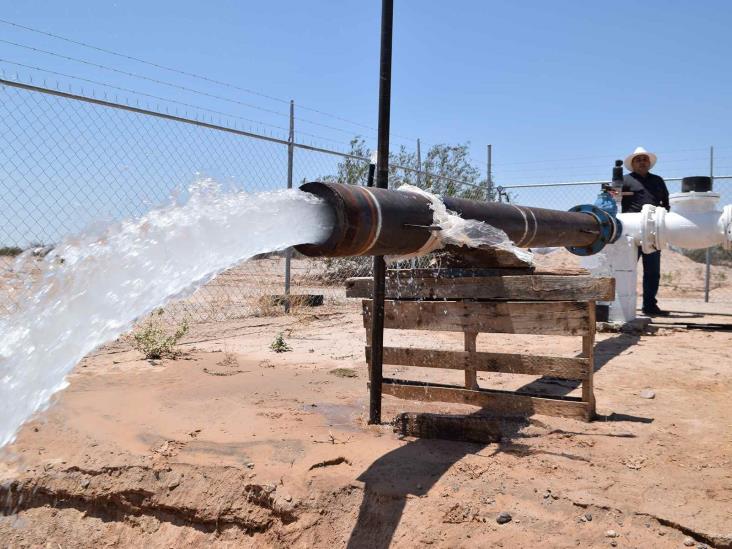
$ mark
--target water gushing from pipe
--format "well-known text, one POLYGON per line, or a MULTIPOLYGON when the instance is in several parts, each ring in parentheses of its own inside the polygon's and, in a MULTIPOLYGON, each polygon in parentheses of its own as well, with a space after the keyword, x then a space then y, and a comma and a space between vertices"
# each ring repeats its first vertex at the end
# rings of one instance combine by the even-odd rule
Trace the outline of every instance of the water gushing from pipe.
POLYGON ((35 273, 27 277, 25 287, 10 289, 10 299, 17 304, 0 322, 0 447, 12 441, 19 427, 35 413, 47 407, 53 394, 67 386, 65 378, 82 358, 97 347, 129 330, 134 321, 173 298, 189 294, 223 270, 257 254, 280 250, 299 244, 321 242, 332 228, 331 212, 316 196, 296 190, 256 194, 224 193, 210 180, 193 185, 187 203, 153 210, 140 218, 116 224, 100 234, 88 234, 64 240, 41 260, 25 252, 15 261, 15 271, 35 273))

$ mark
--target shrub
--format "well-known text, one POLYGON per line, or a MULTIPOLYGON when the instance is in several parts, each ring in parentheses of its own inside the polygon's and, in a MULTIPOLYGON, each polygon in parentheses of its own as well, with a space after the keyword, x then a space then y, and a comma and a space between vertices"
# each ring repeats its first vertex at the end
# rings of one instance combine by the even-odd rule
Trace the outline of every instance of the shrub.
POLYGON ((180 354, 175 348, 178 343, 187 333, 189 329, 188 322, 185 320, 180 323, 171 335, 159 317, 164 313, 163 309, 158 309, 155 313, 132 334, 132 344, 134 348, 144 354, 145 358, 155 360, 165 357, 170 358, 174 358, 180 354))
POLYGON ((342 283, 347 279, 353 277, 368 277, 373 276, 372 271, 373 259, 370 257, 337 257, 335 258, 326 258, 324 261, 323 270, 319 277, 320 281, 328 283, 342 283))
POLYGON ((3 247, 0 247, 0 256, 7 256, 14 257, 20 254, 23 250, 16 246, 7 246, 3 247))
MULTIPOLYGON (((335 258, 325 258, 322 263, 322 270, 306 278, 329 284, 342 284, 346 279, 354 277, 373 277, 373 257, 337 257, 335 258)), ((406 259, 398 263, 388 263, 387 268, 394 269, 398 266, 402 269, 421 269, 439 267, 440 263, 440 254, 429 254, 412 259, 406 259)))
POLYGON ((290 346, 286 343, 282 334, 283 333, 279 333, 270 345, 270 348, 275 352, 280 353, 290 351, 292 350, 290 346))
MULTIPOLYGON (((724 250, 722 246, 718 246, 711 248, 710 261, 711 265, 717 265, 732 266, 732 251, 724 250)), ((688 249, 680 249, 681 253, 687 257, 698 263, 706 263, 706 249, 696 249, 692 250, 688 249)))

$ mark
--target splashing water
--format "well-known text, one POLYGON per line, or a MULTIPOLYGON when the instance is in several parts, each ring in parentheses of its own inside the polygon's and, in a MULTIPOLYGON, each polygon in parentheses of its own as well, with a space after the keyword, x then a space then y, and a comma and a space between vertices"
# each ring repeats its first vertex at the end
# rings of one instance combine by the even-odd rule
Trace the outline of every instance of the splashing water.
POLYGON ((295 190, 256 194, 222 193, 216 183, 205 181, 191 187, 188 203, 153 210, 139 219, 120 223, 99 234, 67 239, 40 261, 25 252, 16 261, 14 269, 20 273, 32 269, 40 274, 36 282, 29 281, 25 289, 9 290, 18 305, 0 320, 0 447, 12 441, 21 425, 35 413, 47 407, 52 395, 66 386, 65 377, 86 354, 130 329, 134 321, 173 298, 187 295, 224 269, 258 254, 280 250, 302 243, 318 243, 326 238, 332 226, 329 209, 314 195, 295 190))
POLYGON ((533 254, 529 251, 518 248, 510 239, 504 231, 485 222, 471 219, 464 219, 454 212, 448 210, 443 201, 437 196, 413 185, 403 184, 398 190, 404 192, 411 192, 427 197, 431 203, 430 207, 433 212, 433 225, 439 226, 441 231, 433 233, 432 240, 416 254, 401 256, 392 260, 399 260, 424 254, 441 248, 448 244, 473 248, 501 249, 510 252, 519 259, 533 266, 533 254))

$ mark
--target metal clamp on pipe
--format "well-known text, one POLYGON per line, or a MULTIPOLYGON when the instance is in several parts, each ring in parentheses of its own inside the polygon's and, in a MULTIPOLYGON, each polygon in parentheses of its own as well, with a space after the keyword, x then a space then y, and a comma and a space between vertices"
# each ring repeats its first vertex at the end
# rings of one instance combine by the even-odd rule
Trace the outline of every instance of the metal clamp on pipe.
POLYGON ((568 211, 573 212, 580 212, 594 217, 598 224, 600 230, 595 240, 591 244, 584 246, 569 246, 565 248, 575 255, 584 256, 594 255, 600 251, 609 243, 613 243, 618 240, 622 233, 622 222, 605 210, 594 205, 586 204, 575 206, 568 211))

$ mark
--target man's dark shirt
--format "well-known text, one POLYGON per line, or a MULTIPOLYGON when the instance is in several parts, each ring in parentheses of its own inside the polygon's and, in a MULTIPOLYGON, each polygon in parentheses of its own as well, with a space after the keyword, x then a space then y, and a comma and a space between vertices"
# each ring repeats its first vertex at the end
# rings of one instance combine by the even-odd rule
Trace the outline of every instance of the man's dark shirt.
POLYGON ((659 176, 649 173, 644 177, 634 172, 624 177, 623 192, 633 192, 634 194, 622 197, 622 212, 640 212, 644 204, 651 204, 655 206, 661 206, 669 210, 669 192, 663 179, 659 176))

